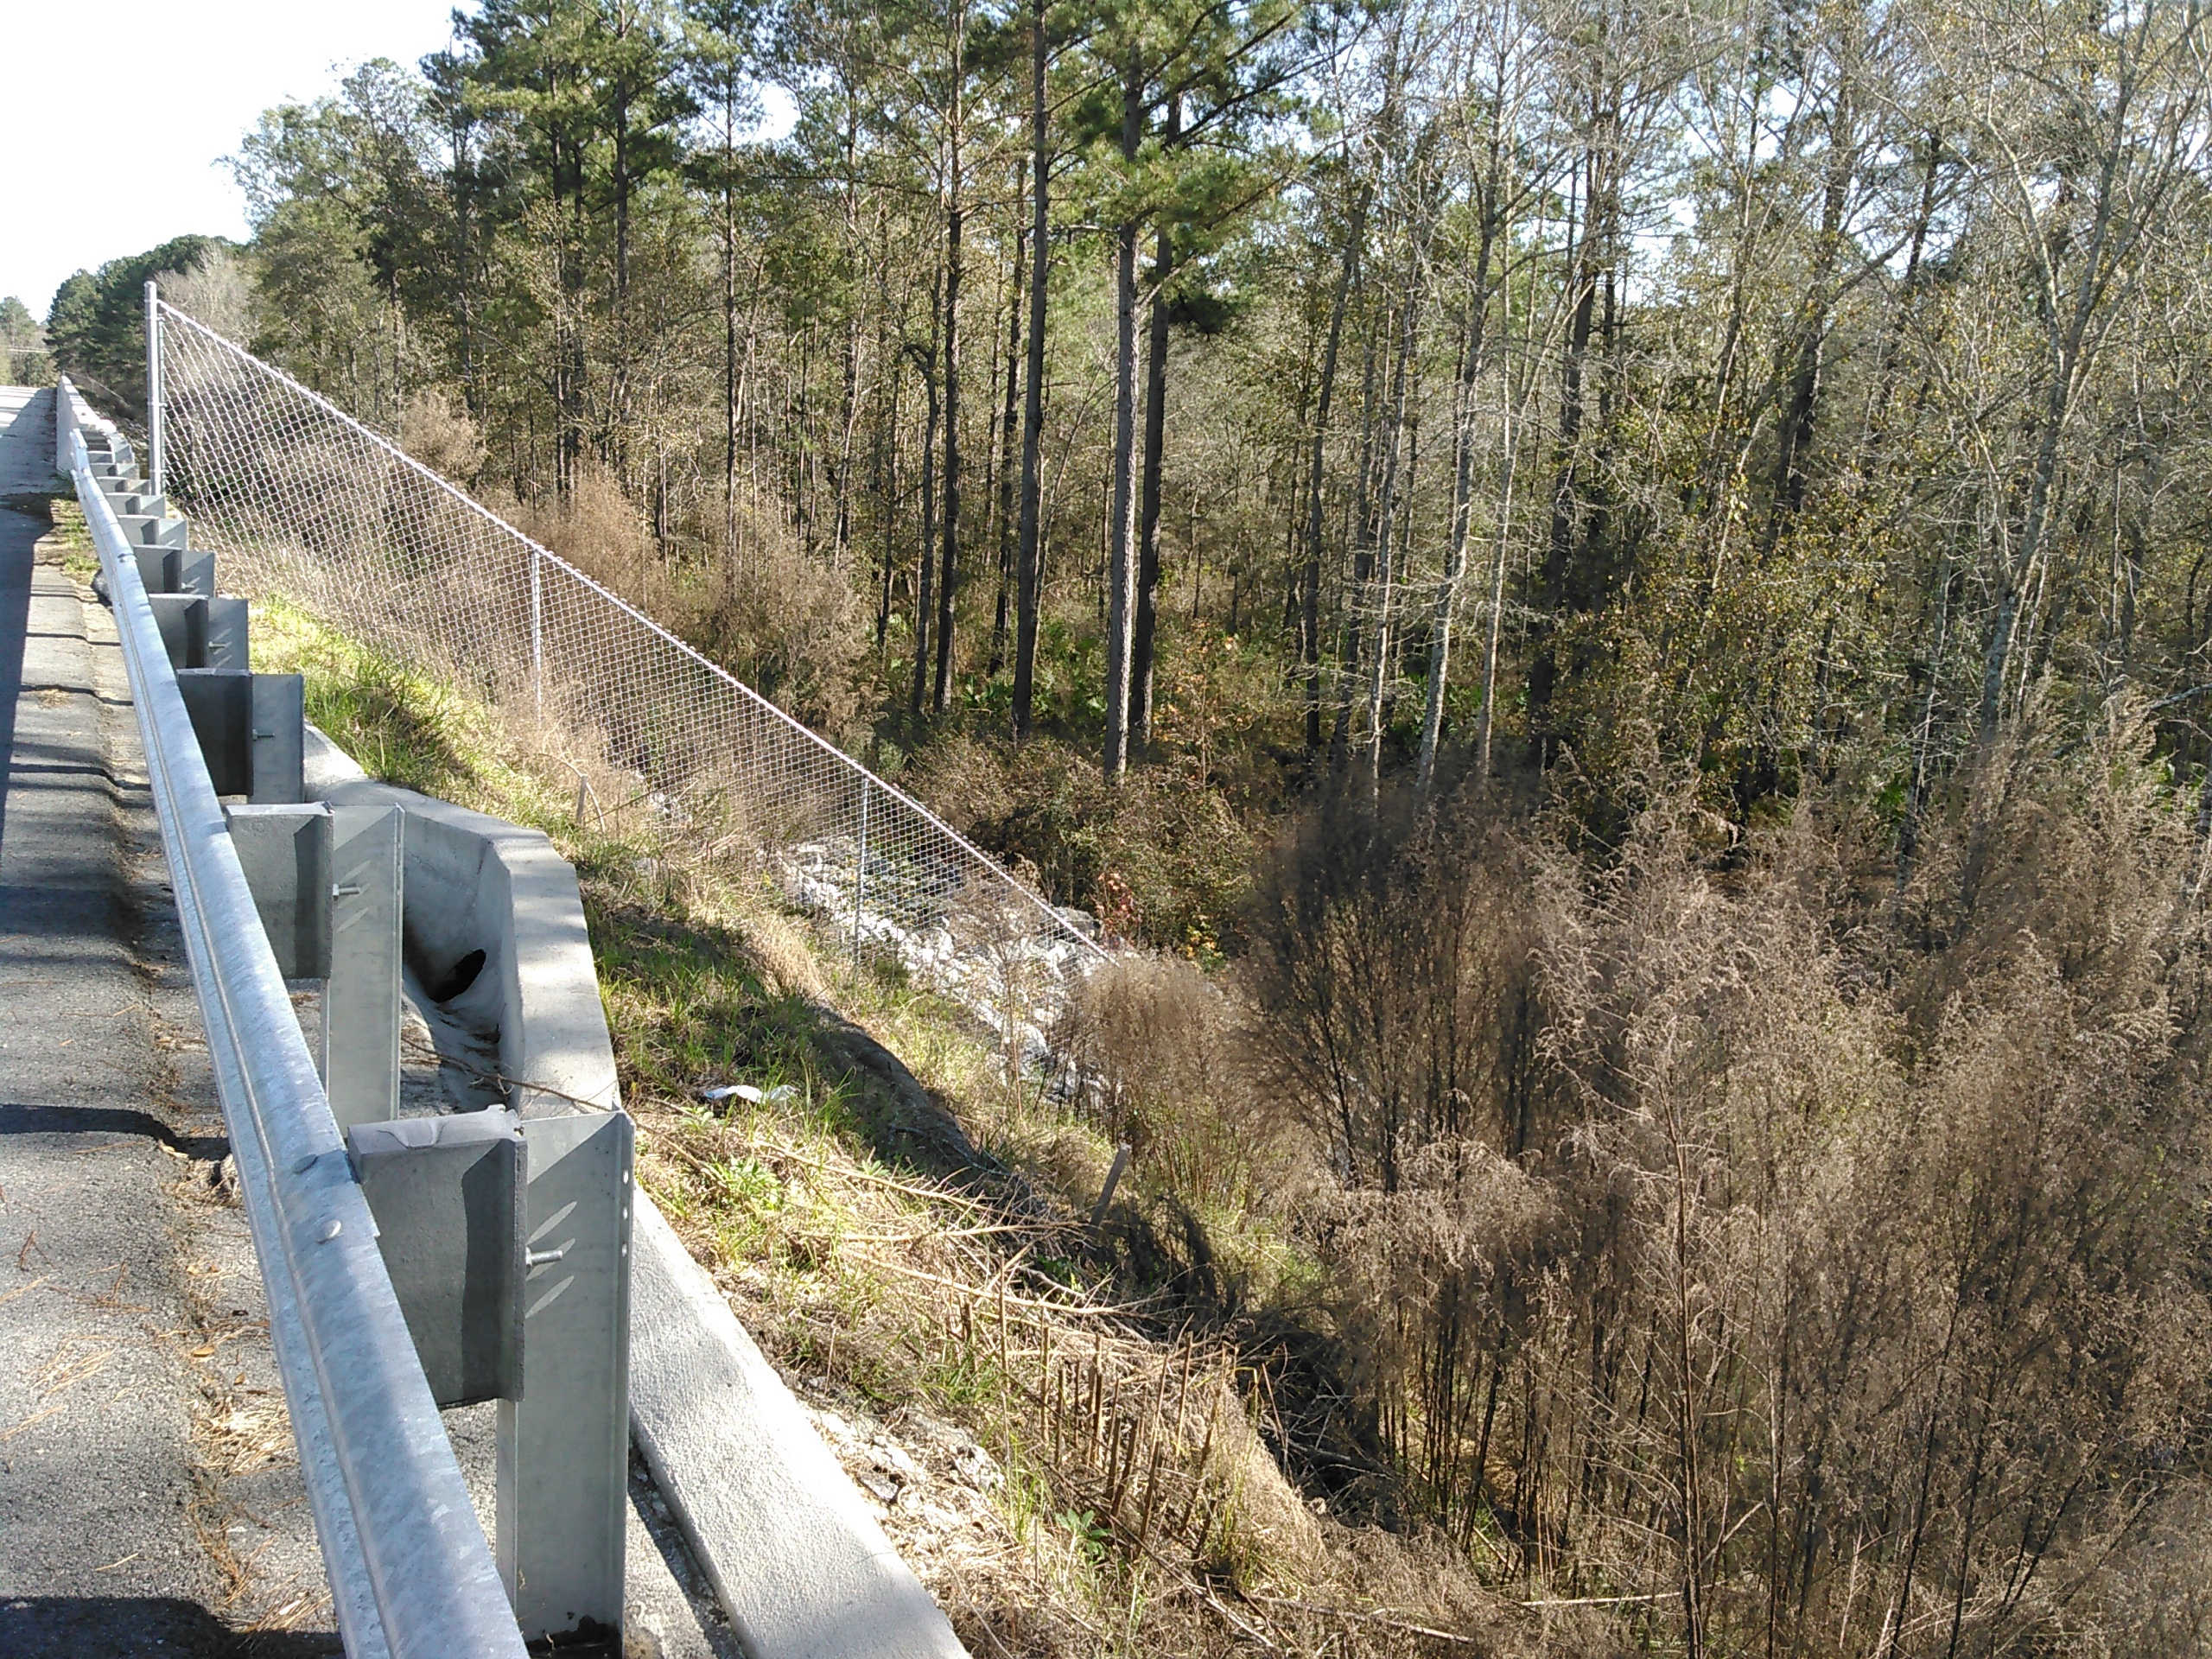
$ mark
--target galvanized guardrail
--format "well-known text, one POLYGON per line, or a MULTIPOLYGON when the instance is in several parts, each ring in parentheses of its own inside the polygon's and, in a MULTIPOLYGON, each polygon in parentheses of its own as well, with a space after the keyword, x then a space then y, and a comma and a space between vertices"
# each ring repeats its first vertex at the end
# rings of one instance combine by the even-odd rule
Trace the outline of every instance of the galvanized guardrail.
POLYGON ((271 1333, 334 1597, 335 1616, 349 1655, 399 1659, 523 1659, 524 1646, 378 1246, 376 1228, 264 929, 130 543, 99 479, 134 469, 137 457, 118 438, 95 459, 82 429, 95 423, 66 379, 57 399, 58 447, 83 506, 112 604, 143 745, 147 772, 242 1195, 269 1299, 271 1333))

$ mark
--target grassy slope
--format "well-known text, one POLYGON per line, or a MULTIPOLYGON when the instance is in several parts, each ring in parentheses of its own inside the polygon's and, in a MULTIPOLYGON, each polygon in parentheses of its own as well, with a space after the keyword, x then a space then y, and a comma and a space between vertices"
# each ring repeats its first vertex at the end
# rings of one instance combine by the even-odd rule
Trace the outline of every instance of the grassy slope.
POLYGON ((856 969, 788 911, 759 871, 690 860, 643 813, 600 811, 613 782, 601 779, 585 800, 582 823, 572 768, 505 726, 495 713, 280 606, 257 607, 256 666, 303 672, 309 715, 374 775, 543 830, 577 868, 626 1100, 640 1129, 641 1179, 817 1410, 831 1442, 879 1503, 887 1526, 979 1653, 1089 1654, 1301 1649, 1339 1637, 1335 1651, 1387 1651, 1416 1642, 1353 1581, 1403 1603, 1414 1581, 1343 1537, 1327 1538, 1267 1458, 1252 1423, 1265 1402, 1229 1353, 1169 1329, 1155 1309, 1109 1309, 1109 1270, 1077 1224, 1109 1159, 1103 1137, 998 1058, 959 1011, 906 982, 894 969, 856 969), (709 1108, 696 1099, 706 1084, 743 1081, 767 1096, 709 1108), (1318 1615, 1298 1602, 1369 1600, 1366 1611, 1318 1615))

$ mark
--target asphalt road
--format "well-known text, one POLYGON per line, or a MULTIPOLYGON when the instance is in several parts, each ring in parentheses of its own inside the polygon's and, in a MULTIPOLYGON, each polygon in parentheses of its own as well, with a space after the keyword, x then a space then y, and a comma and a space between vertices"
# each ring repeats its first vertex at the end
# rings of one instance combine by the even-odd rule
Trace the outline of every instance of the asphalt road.
POLYGON ((45 490, 53 481, 54 454, 51 421, 53 390, 0 386, 0 498, 45 490))

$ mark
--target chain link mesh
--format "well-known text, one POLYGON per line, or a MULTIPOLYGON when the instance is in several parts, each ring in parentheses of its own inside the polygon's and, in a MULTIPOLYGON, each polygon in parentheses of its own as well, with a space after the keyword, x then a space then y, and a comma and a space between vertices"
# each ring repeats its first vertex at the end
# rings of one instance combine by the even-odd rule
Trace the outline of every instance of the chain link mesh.
POLYGON ((219 552, 226 587, 251 596, 283 598, 357 642, 484 700, 577 772, 580 803, 613 772, 671 835, 712 857, 753 859, 789 900, 817 917, 855 956, 890 957, 1037 1056, 1069 989, 1103 954, 1077 927, 908 796, 868 771, 638 611, 314 392, 163 302, 159 307, 167 493, 191 520, 194 544, 219 552))

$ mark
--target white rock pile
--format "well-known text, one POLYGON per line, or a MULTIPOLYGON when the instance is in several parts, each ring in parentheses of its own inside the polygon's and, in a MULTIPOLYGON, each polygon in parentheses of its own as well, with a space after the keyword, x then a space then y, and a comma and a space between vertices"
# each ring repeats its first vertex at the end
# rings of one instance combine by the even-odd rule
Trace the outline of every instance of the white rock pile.
POLYGON ((1075 988, 1100 958, 1086 942, 1096 938, 1096 922, 1081 910, 1043 907, 1015 892, 976 893, 965 885, 962 871, 941 861, 882 855, 871 848, 863 868, 855 836, 836 836, 786 844, 771 852, 768 865, 787 901, 818 918, 858 956, 887 957, 901 963, 910 976, 972 1011, 1033 1070, 1052 1070, 1053 1058, 1046 1039, 1075 988))

